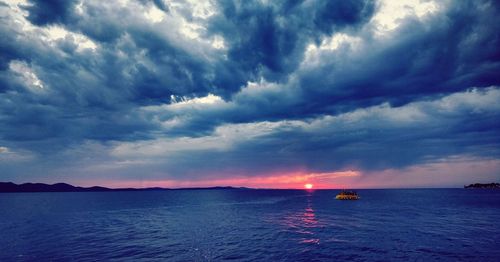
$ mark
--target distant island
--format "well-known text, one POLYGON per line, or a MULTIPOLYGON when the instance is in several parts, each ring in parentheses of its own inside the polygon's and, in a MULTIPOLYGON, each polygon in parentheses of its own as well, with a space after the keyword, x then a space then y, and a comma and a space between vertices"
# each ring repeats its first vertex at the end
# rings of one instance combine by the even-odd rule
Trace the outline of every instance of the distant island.
POLYGON ((488 184, 474 183, 476 184, 464 185, 464 188, 470 188, 474 189, 478 188, 483 189, 500 189, 500 183, 486 183, 488 184))
POLYGON ((25 192, 95 192, 118 191, 144 191, 167 190, 199 190, 242 189, 250 189, 243 187, 209 187, 203 188, 199 187, 195 188, 163 188, 159 187, 147 188, 109 188, 97 186, 89 187, 83 187, 75 186, 65 183, 48 184, 40 183, 29 183, 17 184, 10 182, 0 182, 0 193, 25 192))

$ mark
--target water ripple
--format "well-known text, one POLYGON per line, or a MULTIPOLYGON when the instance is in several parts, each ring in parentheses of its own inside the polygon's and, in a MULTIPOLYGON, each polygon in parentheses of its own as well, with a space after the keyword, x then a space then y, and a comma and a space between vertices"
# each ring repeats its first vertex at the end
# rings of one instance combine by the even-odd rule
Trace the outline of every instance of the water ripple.
POLYGON ((436 190, 360 190, 363 199, 359 201, 334 201, 336 191, 264 190, 242 190, 84 193, 0 194, 0 261, 93 261, 97 260, 178 261, 319 261, 345 260, 366 261, 410 260, 416 261, 500 261, 500 191, 436 190))

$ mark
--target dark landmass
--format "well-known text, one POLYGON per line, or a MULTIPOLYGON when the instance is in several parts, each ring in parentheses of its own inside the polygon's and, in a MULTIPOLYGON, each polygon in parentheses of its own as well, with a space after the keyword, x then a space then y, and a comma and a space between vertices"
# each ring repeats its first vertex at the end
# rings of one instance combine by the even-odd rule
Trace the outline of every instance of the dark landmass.
POLYGON ((500 183, 490 183, 486 184, 476 183, 475 184, 465 185, 464 188, 469 188, 476 189, 474 188, 487 189, 500 189, 500 183))
POLYGON ((15 184, 11 182, 0 182, 0 193, 15 192, 93 192, 116 191, 148 191, 171 190, 218 190, 241 189, 249 189, 242 187, 218 187, 196 188, 175 188, 177 189, 155 187, 151 188, 117 188, 115 189, 97 186, 89 187, 79 187, 64 183, 57 183, 52 185, 41 183, 33 183, 15 184))

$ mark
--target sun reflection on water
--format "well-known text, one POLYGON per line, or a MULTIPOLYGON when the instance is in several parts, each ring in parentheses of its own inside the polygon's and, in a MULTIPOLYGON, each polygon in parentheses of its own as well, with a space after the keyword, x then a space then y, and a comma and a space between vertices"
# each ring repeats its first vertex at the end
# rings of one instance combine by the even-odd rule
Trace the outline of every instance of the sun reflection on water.
POLYGON ((309 192, 306 196, 304 200, 306 201, 304 208, 299 211, 287 214, 281 219, 281 223, 286 227, 286 231, 295 235, 294 239, 296 239, 299 243, 310 244, 319 244, 320 240, 315 232, 321 225, 320 221, 318 221, 314 208, 313 209, 312 196, 313 192, 309 192))

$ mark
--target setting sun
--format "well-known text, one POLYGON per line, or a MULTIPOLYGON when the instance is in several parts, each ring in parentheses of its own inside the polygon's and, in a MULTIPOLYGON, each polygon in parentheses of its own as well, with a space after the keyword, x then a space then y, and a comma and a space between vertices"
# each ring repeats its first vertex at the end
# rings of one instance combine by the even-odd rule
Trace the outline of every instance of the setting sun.
POLYGON ((307 183, 309 184, 305 184, 304 187, 304 188, 308 189, 312 189, 313 188, 313 184, 307 183))

